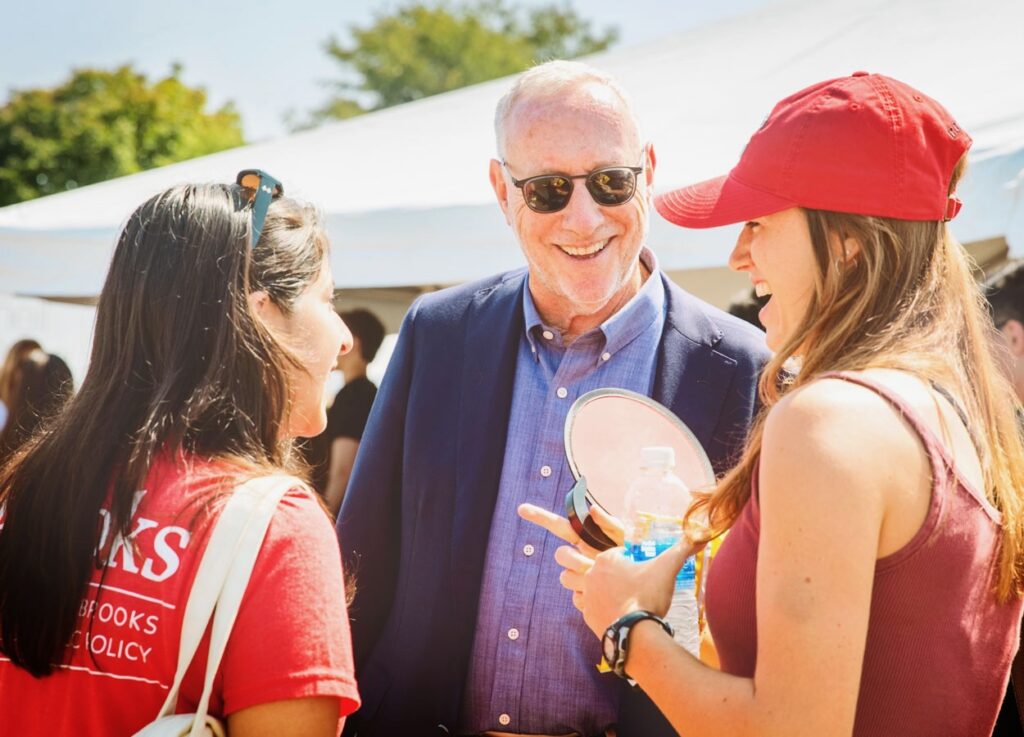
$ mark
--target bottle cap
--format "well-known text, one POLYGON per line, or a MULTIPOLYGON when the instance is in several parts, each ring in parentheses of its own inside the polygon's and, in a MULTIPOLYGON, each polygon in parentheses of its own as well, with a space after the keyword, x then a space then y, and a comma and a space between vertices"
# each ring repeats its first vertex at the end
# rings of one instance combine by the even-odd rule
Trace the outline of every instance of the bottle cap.
POLYGON ((653 447, 644 447, 641 451, 641 464, 643 468, 655 468, 670 469, 675 467, 675 453, 673 447, 661 446, 655 446, 653 447))

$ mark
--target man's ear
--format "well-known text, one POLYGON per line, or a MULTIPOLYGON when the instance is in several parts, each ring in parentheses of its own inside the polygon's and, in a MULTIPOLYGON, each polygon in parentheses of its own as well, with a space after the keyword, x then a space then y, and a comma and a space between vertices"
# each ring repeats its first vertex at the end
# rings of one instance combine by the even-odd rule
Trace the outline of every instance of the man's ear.
POLYGON ((1015 319, 1010 319, 1000 329, 1006 342, 1011 354, 1019 359, 1024 358, 1024 324, 1015 319))
POLYGON ((646 147, 645 154, 646 159, 645 172, 646 185, 650 190, 653 186, 654 176, 657 160, 653 143, 648 143, 646 147))
POLYGON ((508 184, 504 174, 504 169, 502 163, 496 159, 491 159, 489 169, 489 176, 492 187, 505 218, 507 224, 511 225, 511 218, 509 210, 508 193, 508 184))

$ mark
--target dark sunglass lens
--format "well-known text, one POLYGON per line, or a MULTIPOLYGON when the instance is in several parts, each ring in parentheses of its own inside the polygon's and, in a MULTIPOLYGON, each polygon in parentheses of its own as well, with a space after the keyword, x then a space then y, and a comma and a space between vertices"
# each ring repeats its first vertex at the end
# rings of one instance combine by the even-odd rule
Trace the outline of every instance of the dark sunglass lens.
POLYGON ((527 204, 533 211, 547 213, 557 211, 565 207, 571 196, 573 187, 572 182, 569 178, 561 176, 547 176, 530 180, 524 185, 523 192, 527 204))
POLYGON ((242 187, 255 190, 259 188, 261 177, 256 173, 249 172, 251 173, 246 173, 240 176, 239 183, 242 187))
POLYGON ((602 205, 611 206, 623 204, 633 196, 636 184, 636 176, 631 169, 624 167, 617 167, 600 170, 592 173, 586 180, 587 189, 598 203, 602 205))

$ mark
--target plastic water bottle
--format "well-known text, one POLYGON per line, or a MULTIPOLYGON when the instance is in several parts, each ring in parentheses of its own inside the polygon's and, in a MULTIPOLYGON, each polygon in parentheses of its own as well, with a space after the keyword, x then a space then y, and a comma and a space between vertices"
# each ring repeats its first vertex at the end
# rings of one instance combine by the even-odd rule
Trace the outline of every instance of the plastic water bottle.
MULTIPOLYGON (((675 461, 674 449, 667 447, 644 447, 641 452, 641 471, 628 490, 626 498, 625 545, 628 556, 637 562, 648 560, 670 548, 683 537, 683 517, 691 502, 690 490, 673 472, 675 461)), ((676 579, 670 608, 667 618, 674 630, 676 641, 694 655, 698 657, 699 641, 695 581, 695 558, 691 555, 686 560, 676 579)))

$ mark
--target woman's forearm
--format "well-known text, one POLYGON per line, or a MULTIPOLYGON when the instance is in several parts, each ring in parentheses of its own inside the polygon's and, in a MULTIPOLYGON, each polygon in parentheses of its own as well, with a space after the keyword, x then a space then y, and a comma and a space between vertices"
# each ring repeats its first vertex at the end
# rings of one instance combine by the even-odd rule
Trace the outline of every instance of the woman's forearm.
POLYGON ((754 734, 755 693, 753 680, 729 675, 704 665, 676 643, 655 621, 647 620, 638 623, 630 634, 626 671, 654 702, 682 737, 714 737, 718 735, 737 737, 754 734))

